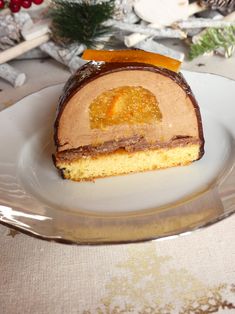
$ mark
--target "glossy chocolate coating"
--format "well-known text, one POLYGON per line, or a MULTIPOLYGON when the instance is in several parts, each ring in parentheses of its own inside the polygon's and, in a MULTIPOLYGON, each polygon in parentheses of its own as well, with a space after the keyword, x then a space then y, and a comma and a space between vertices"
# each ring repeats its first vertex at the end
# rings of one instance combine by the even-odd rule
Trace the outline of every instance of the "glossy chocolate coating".
POLYGON ((64 86, 63 93, 60 98, 57 110, 57 115, 55 123, 55 133, 54 138, 56 146, 60 145, 58 137, 58 128, 61 115, 66 105, 72 96, 76 93, 83 87, 87 84, 101 76, 115 72, 136 70, 149 71, 156 73, 161 74, 169 78, 178 84, 185 92, 190 99, 194 107, 196 112, 198 125, 199 135, 200 142, 201 142, 199 158, 200 159, 204 153, 204 140, 201 117, 199 107, 197 102, 190 87, 187 83, 182 74, 174 72, 164 68, 157 67, 152 65, 140 63, 119 63, 121 62, 105 63, 89 62, 77 70, 77 73, 73 74, 64 86))

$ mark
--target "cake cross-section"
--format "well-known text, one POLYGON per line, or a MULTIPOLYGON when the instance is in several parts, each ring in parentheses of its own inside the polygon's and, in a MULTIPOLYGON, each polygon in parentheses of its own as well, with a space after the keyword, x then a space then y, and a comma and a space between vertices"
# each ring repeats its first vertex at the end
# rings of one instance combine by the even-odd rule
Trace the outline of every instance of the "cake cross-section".
POLYGON ((77 181, 90 180, 97 178, 186 165, 201 158, 204 152, 204 141, 201 117, 198 104, 189 86, 181 74, 162 68, 151 65, 138 63, 100 62, 89 62, 77 71, 68 81, 60 98, 55 125, 55 136, 56 151, 53 157, 55 165, 60 171, 64 178, 77 181))

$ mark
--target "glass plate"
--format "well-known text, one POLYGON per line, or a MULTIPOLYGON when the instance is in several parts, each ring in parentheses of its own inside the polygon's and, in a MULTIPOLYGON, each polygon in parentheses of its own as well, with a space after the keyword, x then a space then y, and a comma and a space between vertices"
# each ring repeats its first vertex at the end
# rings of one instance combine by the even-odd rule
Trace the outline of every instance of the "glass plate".
POLYGON ((68 243, 87 244, 121 243, 142 241, 187 233, 216 222, 235 212, 235 172, 234 168, 235 110, 235 81, 209 74, 184 72, 185 77, 191 86, 200 105, 204 128, 205 140, 205 154, 202 159, 188 166, 108 178, 99 179, 94 182, 73 182, 61 179, 52 162, 51 156, 54 150, 53 137, 53 126, 58 98, 62 90, 62 85, 52 86, 26 97, 10 108, 0 113, 0 144, 1 148, 0 161, 0 221, 4 224, 40 238, 68 243))

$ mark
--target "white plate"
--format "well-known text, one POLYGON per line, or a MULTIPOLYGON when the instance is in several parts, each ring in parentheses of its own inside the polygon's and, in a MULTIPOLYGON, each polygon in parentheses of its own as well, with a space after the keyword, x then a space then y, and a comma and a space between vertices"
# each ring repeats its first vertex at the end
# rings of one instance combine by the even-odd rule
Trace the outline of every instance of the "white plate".
POLYGON ((205 154, 203 158, 189 166, 96 180, 95 182, 74 182, 61 179, 52 162, 51 155, 54 151, 53 136, 53 126, 58 98, 62 90, 62 85, 52 86, 26 97, 10 108, 0 113, 0 143, 1 147, 0 162, 0 221, 34 235, 47 239, 84 244, 117 243, 139 241, 184 233, 212 223, 229 215, 235 211, 235 171, 233 171, 234 160, 235 116, 235 82, 215 75, 183 72, 200 105, 203 122, 205 139, 205 154))

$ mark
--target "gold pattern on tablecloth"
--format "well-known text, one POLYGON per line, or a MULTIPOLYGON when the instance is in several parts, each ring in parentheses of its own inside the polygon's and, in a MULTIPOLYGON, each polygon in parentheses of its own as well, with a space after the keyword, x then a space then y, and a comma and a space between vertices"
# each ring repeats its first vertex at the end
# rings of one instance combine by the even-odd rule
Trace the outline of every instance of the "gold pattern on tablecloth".
MULTIPOLYGON (((170 256, 159 256, 157 253, 157 244, 151 243, 139 248, 138 246, 131 246, 129 250, 129 255, 128 259, 116 265, 117 275, 112 277, 110 281, 106 283, 106 294, 100 301, 100 305, 97 306, 95 313, 102 314, 122 314, 127 313, 150 314, 169 314, 173 313, 186 314, 204 314, 220 312, 231 310, 231 313, 235 312, 235 285, 231 285, 224 283, 216 285, 210 285, 191 274, 190 270, 180 267, 180 260, 179 263, 179 268, 173 267, 169 267, 169 263, 174 259, 170 256)), ((91 314, 95 311, 85 310, 82 314, 91 314)))
POLYGON ((16 235, 20 234, 20 232, 14 229, 11 229, 9 228, 7 236, 11 236, 13 239, 16 235))

